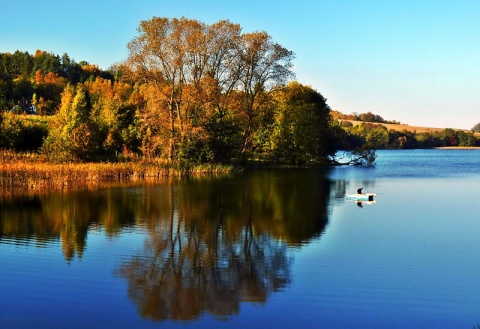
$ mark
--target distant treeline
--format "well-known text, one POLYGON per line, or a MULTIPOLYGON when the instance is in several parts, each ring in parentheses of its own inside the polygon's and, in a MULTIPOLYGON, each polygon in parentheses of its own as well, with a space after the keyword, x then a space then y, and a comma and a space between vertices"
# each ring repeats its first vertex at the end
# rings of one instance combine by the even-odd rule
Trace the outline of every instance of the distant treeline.
POLYGON ((341 121, 342 128, 347 132, 348 144, 354 147, 362 146, 374 149, 408 149, 423 148, 446 147, 465 147, 480 146, 480 140, 470 131, 458 130, 447 128, 441 131, 429 132, 423 132, 409 131, 405 129, 401 131, 391 129, 389 130, 384 125, 370 122, 365 122, 355 125, 348 121, 341 121))
POLYGON ((386 120, 382 117, 380 115, 374 114, 371 112, 364 113, 360 113, 344 114, 338 111, 332 111, 331 113, 334 119, 341 120, 350 120, 357 121, 370 122, 379 123, 396 124, 400 124, 400 122, 393 120, 392 121, 386 120))
POLYGON ((102 70, 97 66, 84 61, 77 63, 65 53, 61 56, 46 52, 38 49, 33 55, 26 52, 17 51, 13 53, 0 53, 0 110, 5 111, 13 111, 17 113, 31 113, 35 112, 42 115, 53 115, 58 109, 61 93, 67 84, 76 84, 88 81, 94 81, 96 77, 113 80, 112 74, 102 70))
POLYGON ((332 117, 337 120, 346 132, 349 137, 348 144, 352 147, 358 147, 359 145, 375 149, 400 149, 404 148, 408 149, 419 148, 448 147, 463 147, 480 146, 480 140, 474 134, 474 132, 480 132, 480 123, 473 127, 471 132, 469 131, 447 128, 442 131, 422 132, 411 131, 407 129, 397 130, 390 129, 380 124, 400 124, 399 121, 383 119, 380 115, 375 114, 371 112, 361 113, 344 114, 338 111, 331 111, 332 117), (354 125, 349 121, 361 121, 360 125, 354 125))

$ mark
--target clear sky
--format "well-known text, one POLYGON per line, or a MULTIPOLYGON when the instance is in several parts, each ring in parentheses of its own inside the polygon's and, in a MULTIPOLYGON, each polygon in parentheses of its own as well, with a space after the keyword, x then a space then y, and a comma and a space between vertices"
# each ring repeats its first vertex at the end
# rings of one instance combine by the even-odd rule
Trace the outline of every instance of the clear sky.
POLYGON ((66 53, 77 62, 84 60, 105 69, 127 57, 126 45, 137 33, 136 29, 141 21, 154 17, 185 17, 211 24, 225 18, 241 25, 243 32, 266 31, 277 42, 296 54, 295 63, 296 80, 315 89, 325 97, 331 108, 346 114, 372 112, 388 120, 396 120, 406 124, 444 128, 448 127, 470 129, 480 121, 480 0, 474 0, 289 0, 244 0, 240 1, 220 0, 94 0, 0 0, 0 52, 28 51, 33 54, 37 48, 60 55, 66 53))

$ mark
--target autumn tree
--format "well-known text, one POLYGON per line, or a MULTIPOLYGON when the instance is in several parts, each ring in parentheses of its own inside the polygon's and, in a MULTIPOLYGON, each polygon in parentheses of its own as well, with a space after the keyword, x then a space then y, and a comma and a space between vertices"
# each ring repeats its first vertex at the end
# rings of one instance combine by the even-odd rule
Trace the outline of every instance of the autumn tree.
POLYGON ((168 158, 172 161, 175 144, 176 130, 175 123, 182 96, 182 88, 184 84, 185 47, 182 43, 182 22, 177 19, 159 18, 155 17, 148 21, 142 21, 137 29, 140 34, 128 44, 129 54, 126 64, 132 73, 135 79, 142 80, 154 86, 156 90, 162 97, 158 99, 159 103, 156 107, 162 114, 169 123, 169 133, 168 158))
POLYGON ((61 94, 67 83, 68 80, 51 71, 43 75, 39 68, 35 73, 35 82, 34 89, 35 93, 32 98, 32 103, 35 107, 37 114, 44 115, 53 115, 60 103, 61 98, 61 94))
POLYGON ((242 35, 240 27, 227 21, 223 21, 210 25, 194 20, 184 18, 172 19, 155 17, 148 21, 142 21, 138 29, 139 35, 128 44, 129 55, 125 64, 127 73, 136 81, 142 81, 154 86, 158 95, 155 108, 168 123, 168 159, 172 162, 185 145, 198 145, 209 148, 208 142, 218 141, 218 136, 214 134, 224 123, 228 128, 237 127, 243 129, 243 153, 246 154, 252 150, 252 137, 259 111, 269 100, 274 87, 285 82, 292 75, 290 70, 293 54, 273 41, 266 32, 258 32, 242 35))
POLYGON ((191 71, 194 73, 187 88, 184 99, 189 115, 192 119, 189 126, 190 130, 180 149, 180 157, 199 162, 218 162, 223 163, 235 161, 240 157, 242 139, 241 132, 242 128, 239 107, 236 106, 239 93, 239 81, 243 68, 240 55, 241 35, 241 27, 237 24, 233 24, 227 20, 223 20, 211 25, 205 26, 195 38, 187 38, 194 41, 194 46, 189 46, 188 49, 196 49, 194 53, 189 54, 189 63, 193 64, 191 71))
POLYGON ((88 94, 82 85, 75 87, 71 85, 67 85, 62 95, 61 105, 59 111, 54 120, 43 146, 43 152, 53 160, 60 161, 85 161, 94 160, 98 149, 97 128, 91 119, 90 114, 91 107, 88 94))
POLYGON ((113 80, 113 76, 108 72, 99 69, 97 65, 92 65, 84 61, 77 63, 66 54, 61 57, 38 49, 33 56, 27 52, 16 51, 14 54, 8 53, 0 53, 0 110, 10 109, 13 107, 19 108, 17 112, 27 112, 29 103, 35 92, 36 96, 37 114, 46 115, 53 115, 60 103, 60 96, 67 83, 74 85, 85 82, 89 78, 92 82, 97 76, 107 79, 113 80))
POLYGON ((98 129, 98 138, 101 144, 102 152, 107 159, 114 159, 118 153, 124 150, 136 150, 138 145, 135 118, 136 120, 136 107, 131 98, 133 91, 132 86, 128 84, 119 82, 113 82, 110 80, 97 77, 95 81, 84 83, 90 96, 91 108, 91 117, 98 129))
POLYGON ((252 152, 253 143, 252 138, 258 123, 256 119, 260 117, 261 112, 269 102, 272 93, 276 90, 275 88, 284 84, 289 78, 293 77, 292 68, 293 53, 272 40, 271 36, 264 32, 255 32, 242 35, 239 53, 239 63, 241 75, 238 82, 239 88, 238 100, 240 113, 243 117, 243 143, 242 152, 245 156, 252 152))

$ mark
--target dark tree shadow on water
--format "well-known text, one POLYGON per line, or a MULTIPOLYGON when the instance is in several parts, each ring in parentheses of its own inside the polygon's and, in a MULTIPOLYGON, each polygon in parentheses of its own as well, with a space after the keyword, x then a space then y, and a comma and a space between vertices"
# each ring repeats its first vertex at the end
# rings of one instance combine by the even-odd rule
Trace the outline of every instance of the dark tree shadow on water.
POLYGON ((113 190, 83 192, 79 191, 68 193, 52 193, 45 196, 25 196, 0 200, 0 243, 7 241, 17 244, 23 244, 39 246, 46 246, 60 240, 65 260, 69 262, 76 257, 81 259, 87 247, 86 243, 89 227, 103 227, 107 236, 116 236, 124 227, 133 225, 136 208, 135 205, 136 201, 131 199, 127 193, 112 189, 113 190))
POLYGON ((291 283, 290 269, 293 259, 290 248, 300 246, 323 232, 328 221, 328 200, 330 192, 330 184, 323 174, 316 175, 303 171, 266 171, 245 174, 236 179, 218 180, 211 182, 192 181, 173 186, 161 196, 164 205, 170 205, 168 213, 164 210, 160 217, 149 220, 150 233, 141 254, 123 262, 116 270, 115 274, 128 280, 128 294, 142 316, 155 321, 171 319, 184 321, 193 320, 205 313, 227 318, 238 313, 242 302, 265 304, 273 292, 280 291, 291 283))

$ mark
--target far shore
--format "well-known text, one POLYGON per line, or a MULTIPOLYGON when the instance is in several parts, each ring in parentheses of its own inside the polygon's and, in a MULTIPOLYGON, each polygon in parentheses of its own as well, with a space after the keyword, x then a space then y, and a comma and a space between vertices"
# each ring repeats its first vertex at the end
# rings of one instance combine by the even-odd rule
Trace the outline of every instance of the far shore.
POLYGON ((435 149, 444 149, 461 150, 479 150, 480 148, 479 146, 451 146, 447 147, 435 147, 435 149))
MULTIPOLYGON (((406 131, 418 133, 433 132, 440 132, 451 127, 441 128, 427 127, 415 126, 411 126, 407 124, 397 124, 385 123, 369 122, 375 124, 380 124, 384 126, 389 130, 393 130, 401 132, 406 131)), ((355 126, 365 122, 359 121, 343 119, 338 119, 342 121, 347 121, 351 122, 355 126)), ((471 132, 471 130, 461 129, 451 128, 455 130, 459 130, 467 132, 471 132)), ((480 133, 478 132, 473 133, 476 137, 480 137, 480 133)))

